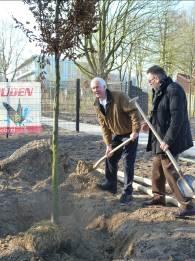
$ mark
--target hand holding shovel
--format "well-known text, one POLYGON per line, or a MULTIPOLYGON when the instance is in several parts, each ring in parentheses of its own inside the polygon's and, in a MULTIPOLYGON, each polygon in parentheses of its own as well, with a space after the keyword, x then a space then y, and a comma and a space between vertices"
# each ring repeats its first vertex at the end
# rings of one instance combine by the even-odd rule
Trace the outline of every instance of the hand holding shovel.
MULTIPOLYGON (((77 174, 87 174, 92 171, 96 169, 102 161, 104 161, 107 157, 107 155, 103 155, 105 156, 101 157, 98 161, 93 164, 89 163, 89 164, 85 162, 81 161, 78 162, 76 170, 77 174)), ((128 144, 129 142, 135 140, 131 137, 127 139, 119 145, 110 151, 109 154, 113 154, 114 152, 118 150, 122 147, 128 144)))
MULTIPOLYGON (((103 157, 99 159, 96 163, 93 164, 87 163, 83 161, 78 161, 77 168, 76 166, 76 171, 78 175, 85 174, 87 174, 92 171, 96 169, 101 162, 106 159, 107 155, 104 155, 103 157)), ((130 136, 130 138, 126 140, 109 152, 110 155, 119 149, 124 146, 131 141, 132 141, 139 135, 136 133, 132 133, 130 136)), ((137 99, 138 98, 134 98, 129 101, 130 103, 133 102, 134 104, 135 99, 137 99)))
MULTIPOLYGON (((180 177, 177 181, 178 188, 179 188, 182 193, 185 197, 194 198, 195 198, 195 177, 190 175, 183 175, 183 174, 176 161, 168 148, 167 150, 166 148, 165 152, 169 158, 180 177)), ((135 105, 153 133, 161 145, 163 142, 162 140, 152 125, 143 111, 137 102, 138 97, 134 98, 135 105)))
MULTIPOLYGON (((119 145, 113 149, 109 152, 109 155, 112 155, 115 151, 119 150, 119 149, 127 144, 131 141, 133 141, 133 140, 131 137, 127 139, 119 145)), ((104 155, 104 156, 100 158, 97 162, 93 164, 93 169, 96 169, 99 165, 101 162, 107 158, 107 155, 104 155)))

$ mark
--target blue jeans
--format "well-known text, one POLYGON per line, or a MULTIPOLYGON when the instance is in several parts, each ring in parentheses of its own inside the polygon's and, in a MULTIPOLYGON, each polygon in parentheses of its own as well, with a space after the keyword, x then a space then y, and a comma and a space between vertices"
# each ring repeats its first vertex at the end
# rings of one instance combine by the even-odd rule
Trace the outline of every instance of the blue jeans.
MULTIPOLYGON (((115 152, 114 153, 111 158, 106 158, 105 165, 105 175, 108 183, 113 184, 111 185, 116 186, 117 182, 118 163, 122 156, 123 160, 124 168, 124 184, 123 193, 126 193, 131 195, 133 191, 132 182, 133 184, 134 172, 134 166, 136 155, 138 143, 138 137, 135 141, 131 141, 126 145, 121 148, 115 152)), ((114 148, 119 145, 128 138, 130 137, 130 133, 126 135, 117 135, 113 136, 112 141, 112 148, 114 148)))

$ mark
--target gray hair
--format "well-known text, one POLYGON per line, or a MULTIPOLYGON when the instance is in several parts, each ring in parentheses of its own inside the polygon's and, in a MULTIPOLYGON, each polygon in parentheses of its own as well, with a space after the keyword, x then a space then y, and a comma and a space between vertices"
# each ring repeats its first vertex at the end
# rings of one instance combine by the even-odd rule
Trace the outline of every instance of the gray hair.
POLYGON ((106 83, 104 79, 99 77, 96 77, 92 79, 91 82, 91 86, 93 82, 97 82, 103 87, 107 88, 107 87, 106 83))

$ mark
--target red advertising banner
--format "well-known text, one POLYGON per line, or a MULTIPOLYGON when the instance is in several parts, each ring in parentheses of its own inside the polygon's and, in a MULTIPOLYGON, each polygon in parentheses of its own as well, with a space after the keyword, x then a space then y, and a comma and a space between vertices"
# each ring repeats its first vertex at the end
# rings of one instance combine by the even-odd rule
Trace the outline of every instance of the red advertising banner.
POLYGON ((0 85, 0 135, 5 134, 12 134, 10 135, 18 134, 22 134, 39 133, 42 131, 41 120, 41 87, 39 82, 1 82, 0 85))

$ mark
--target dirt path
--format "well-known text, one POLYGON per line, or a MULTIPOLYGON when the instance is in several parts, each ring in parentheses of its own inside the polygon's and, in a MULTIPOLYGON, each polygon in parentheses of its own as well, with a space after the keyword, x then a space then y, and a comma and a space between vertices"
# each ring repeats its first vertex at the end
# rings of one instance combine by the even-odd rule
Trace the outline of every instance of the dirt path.
MULTIPOLYGON (((53 228, 51 235, 46 240, 43 231, 37 241, 33 241, 32 230, 32 225, 43 220, 49 220, 51 211, 51 194, 50 153, 48 135, 37 136, 28 137, 1 139, 0 162, 1 169, 0 174, 0 260, 5 261, 11 260, 28 261, 36 260, 61 261, 67 260, 78 261, 107 261, 112 260, 151 261, 155 260, 170 261, 195 261, 195 217, 183 220, 175 219, 174 214, 178 208, 171 206, 142 208, 142 201, 149 197, 140 192, 134 192, 134 199, 131 205, 127 207, 120 206, 119 201, 122 184, 118 183, 118 192, 115 197, 107 192, 99 191, 96 187, 97 182, 101 182, 104 176, 96 171, 83 175, 78 175, 75 170, 78 160, 94 162, 104 154, 104 146, 101 137, 81 134, 62 133, 59 139, 60 149, 59 155, 60 209, 60 230, 53 228)), ((136 175, 150 177, 151 169, 151 162, 150 155, 146 154, 144 148, 139 145, 135 171, 136 175)), ((182 167, 186 173, 194 173, 195 165, 188 163, 182 163, 182 167)), ((39 225, 43 230, 44 225, 39 225)))

